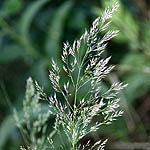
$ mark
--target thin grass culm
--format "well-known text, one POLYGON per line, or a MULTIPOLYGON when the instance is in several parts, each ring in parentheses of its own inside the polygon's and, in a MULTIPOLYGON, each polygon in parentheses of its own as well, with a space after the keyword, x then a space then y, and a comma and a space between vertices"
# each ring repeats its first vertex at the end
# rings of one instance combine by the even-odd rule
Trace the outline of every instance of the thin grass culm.
MULTIPOLYGON (((117 35, 119 31, 109 31, 102 36, 103 31, 107 30, 111 23, 112 14, 117 10, 119 6, 118 1, 110 8, 106 8, 102 16, 95 19, 89 31, 86 30, 79 40, 75 40, 71 46, 67 41, 64 45, 62 56, 61 56, 63 64, 62 69, 58 66, 56 62, 52 59, 52 66, 49 72, 49 77, 53 88, 55 92, 52 96, 47 96, 37 82, 35 84, 37 91, 38 98, 48 101, 49 105, 49 112, 48 114, 41 115, 44 123, 48 120, 49 114, 55 118, 54 128, 53 132, 49 135, 45 135, 41 144, 42 150, 45 149, 54 150, 58 149, 69 150, 82 150, 86 149, 91 150, 103 150, 108 139, 96 141, 95 144, 89 140, 84 146, 80 141, 92 132, 96 131, 103 125, 108 125, 110 124, 119 117, 123 115, 123 112, 120 108, 120 100, 118 96, 119 91, 126 87, 128 85, 121 83, 113 83, 107 91, 102 91, 103 82, 103 78, 104 80, 114 67, 114 66, 108 64, 111 57, 106 58, 102 58, 102 55, 107 46, 107 42, 117 35), (62 142, 55 144, 55 138, 52 137, 58 135, 62 142), (65 73, 68 78, 64 81, 61 76, 62 72, 65 73), (67 137, 63 142, 64 138, 60 138, 62 132, 64 132, 63 137, 67 137), (94 118, 100 116, 99 121, 94 121, 94 118), (45 115, 45 120, 43 119, 44 115, 45 115), (43 141, 46 143, 44 145, 43 141), (44 140, 47 139, 47 142, 44 140)), ((36 145, 36 137, 34 137, 37 133, 31 134, 35 130, 30 130, 30 135, 34 135, 30 141, 32 143, 29 145, 30 149, 39 149, 36 145)), ((43 129, 44 124, 41 124, 42 133, 45 133, 47 126, 43 129)), ((31 99, 38 102, 35 97, 31 99)), ((26 92, 27 95, 33 92, 26 92)), ((26 102, 23 106, 26 107, 26 102)), ((36 105, 41 106, 36 103, 35 107, 36 105)), ((29 78, 28 82, 31 81, 29 78)), ((21 148, 24 150, 26 148, 21 148)), ((34 107, 34 105, 30 104, 34 107)))

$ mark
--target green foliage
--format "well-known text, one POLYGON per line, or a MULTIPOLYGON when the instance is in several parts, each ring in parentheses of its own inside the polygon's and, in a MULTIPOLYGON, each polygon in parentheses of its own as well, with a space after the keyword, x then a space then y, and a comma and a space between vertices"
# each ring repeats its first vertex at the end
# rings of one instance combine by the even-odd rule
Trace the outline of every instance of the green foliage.
POLYGON ((0 11, 0 16, 7 17, 11 15, 13 15, 17 13, 21 10, 23 1, 21 0, 5 0, 2 8, 0 11))
POLYGON ((18 24, 19 28, 19 32, 21 35, 22 36, 25 38, 28 38, 29 31, 31 24, 33 20, 33 19, 37 13, 42 7, 42 6, 48 2, 50 0, 37 0, 39 1, 31 2, 33 3, 28 6, 30 7, 27 7, 23 14, 22 15, 22 16, 18 24))

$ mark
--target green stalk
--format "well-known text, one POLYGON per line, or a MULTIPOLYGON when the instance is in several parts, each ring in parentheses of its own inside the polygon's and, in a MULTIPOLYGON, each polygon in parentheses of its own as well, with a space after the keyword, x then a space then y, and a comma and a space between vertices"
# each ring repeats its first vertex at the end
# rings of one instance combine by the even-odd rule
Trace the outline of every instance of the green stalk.
POLYGON ((78 87, 80 82, 79 82, 81 70, 83 66, 84 62, 85 59, 88 53, 88 50, 87 50, 85 55, 84 56, 82 62, 81 60, 81 65, 78 66, 79 70, 78 74, 77 81, 75 88, 75 94, 74 105, 76 105, 77 97, 78 87))
POLYGON ((75 94, 74 105, 76 105, 77 97, 78 87, 80 76, 81 71, 81 67, 80 66, 78 74, 77 81, 75 88, 75 94))
POLYGON ((66 101, 71 110, 73 111, 73 109, 69 102, 67 98, 62 90, 59 85, 57 85, 59 89, 66 101))

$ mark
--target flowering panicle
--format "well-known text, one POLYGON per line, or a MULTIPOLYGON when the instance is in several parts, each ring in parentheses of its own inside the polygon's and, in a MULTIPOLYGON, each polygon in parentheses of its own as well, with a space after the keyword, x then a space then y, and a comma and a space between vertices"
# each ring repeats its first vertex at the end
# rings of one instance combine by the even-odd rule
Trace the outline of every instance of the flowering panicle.
POLYGON ((71 149, 75 150, 80 147, 80 148, 84 149, 89 146, 89 149, 103 149, 105 144, 107 140, 103 141, 97 141, 92 147, 89 142, 84 146, 80 145, 79 142, 81 139, 89 133, 98 130, 101 125, 105 124, 109 124, 123 114, 123 110, 119 110, 119 103, 120 99, 117 96, 118 92, 123 89, 126 85, 119 83, 115 83, 111 86, 109 90, 104 93, 101 93, 101 89, 102 79, 106 77, 114 67, 113 65, 108 66, 109 60, 112 58, 110 57, 104 59, 103 60, 101 56, 107 45, 107 42, 118 34, 119 30, 113 31, 109 31, 101 38, 98 33, 107 29, 111 23, 111 20, 107 20, 112 17, 113 12, 115 12, 119 6, 118 2, 110 9, 108 6, 102 16, 95 19, 88 33, 87 29, 79 40, 74 40, 72 47, 68 42, 64 44, 63 53, 61 57, 64 64, 63 69, 67 73, 69 78, 68 82, 64 84, 63 88, 59 86, 59 91, 58 88, 60 78, 57 77, 59 73, 59 69, 55 69, 57 65, 53 65, 52 71, 50 73, 51 81, 56 92, 60 92, 64 97, 66 101, 66 105, 62 106, 61 102, 59 102, 54 98, 50 98, 49 102, 51 106, 54 106, 57 112, 56 118, 55 129, 62 126, 64 131, 68 138, 69 143, 71 143, 71 149), (83 98, 79 98, 79 92, 82 87, 89 86, 90 82, 90 87, 86 94, 83 98), (103 115, 103 121, 97 122, 93 125, 92 122, 94 117, 99 115, 103 115), (73 97, 73 106, 68 96, 69 94, 73 97), (74 93, 69 92, 70 86, 73 86, 74 90, 74 93), (73 76, 76 75, 76 78, 73 76))
MULTIPOLYGON (((42 109, 42 107, 40 103, 39 102, 40 98, 39 93, 35 93, 35 89, 32 78, 29 78, 27 81, 27 85, 26 90, 25 99, 23 102, 23 115, 20 117, 17 112, 16 110, 14 116, 17 123, 18 128, 22 131, 23 137, 24 137, 27 148, 27 150, 39 150, 41 149, 46 150, 46 146, 47 147, 45 143, 46 143, 47 139, 45 135, 46 133, 47 126, 46 122, 47 122, 50 116, 50 115, 49 111, 45 112, 42 109), (40 134, 40 136, 37 135, 40 134)), ((26 148, 21 146, 20 149, 22 150, 26 150, 26 148)), ((42 88, 41 88, 37 85, 40 89, 42 92, 42 88)), ((44 95, 43 95, 44 97, 46 96, 44 95)))
POLYGON ((55 91, 60 92, 59 85, 60 77, 59 73, 60 75, 60 69, 59 68, 53 59, 52 60, 52 68, 49 72, 49 78, 53 87, 55 91))
MULTIPOLYGON (((107 42, 117 35, 119 31, 118 30, 114 31, 111 30, 102 36, 101 37, 99 33, 107 29, 111 24, 112 14, 116 11, 119 6, 118 1, 110 8, 106 8, 104 14, 100 17, 96 18, 92 24, 92 26, 89 31, 86 30, 79 40, 75 40, 71 46, 68 42, 64 43, 64 46, 61 58, 63 63, 63 67, 64 72, 68 75, 68 81, 63 83, 63 87, 61 83, 60 85, 61 77, 60 69, 54 60, 52 60, 52 66, 49 72, 49 76, 52 86, 55 91, 54 95, 48 97, 44 92, 42 88, 36 83, 37 91, 41 99, 46 99, 49 103, 49 109, 50 114, 55 115, 54 131, 60 135, 62 129, 67 138, 69 143, 67 148, 65 148, 64 144, 58 148, 65 149, 69 149, 74 150, 81 149, 83 150, 87 148, 90 150, 104 150, 105 145, 107 140, 102 141, 100 140, 93 145, 88 140, 87 144, 83 145, 80 144, 80 140, 84 138, 86 135, 99 129, 101 125, 105 125, 110 124, 120 116, 122 117, 123 111, 119 109, 120 105, 120 100, 118 96, 119 91, 126 87, 128 85, 121 83, 115 83, 111 85, 110 89, 103 93, 101 89, 102 85, 102 81, 111 71, 115 67, 112 65, 108 65, 111 57, 106 58, 102 58, 102 54, 106 48, 107 42), (102 115, 101 121, 93 122, 94 117, 102 115), (79 96, 79 95, 83 88, 85 89, 87 85, 86 92, 83 96, 79 96), (65 99, 65 103, 59 100, 60 94, 65 99)), ((51 138, 48 139, 51 149, 56 149, 53 142, 51 138)), ((33 90, 28 92, 33 92, 33 90)), ((43 117, 40 118, 44 119, 43 117)))

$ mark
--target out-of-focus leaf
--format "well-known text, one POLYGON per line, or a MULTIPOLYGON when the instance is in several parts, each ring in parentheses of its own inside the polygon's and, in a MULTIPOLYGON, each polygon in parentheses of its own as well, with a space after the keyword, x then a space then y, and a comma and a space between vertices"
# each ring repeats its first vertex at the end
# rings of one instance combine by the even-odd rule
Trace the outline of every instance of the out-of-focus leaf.
POLYGON ((22 57, 25 57, 26 55, 26 54, 23 50, 22 52, 22 48, 17 45, 13 44, 11 45, 9 45, 5 47, 5 48, 0 50, 0 62, 5 63, 10 63, 10 62, 22 57))
POLYGON ((129 69, 125 76, 123 80, 130 85, 127 86, 129 87, 125 89, 126 95, 129 102, 129 103, 136 99, 136 98, 141 96, 145 94, 146 94, 147 90, 150 89, 150 74, 145 72, 147 71, 143 69, 147 68, 146 67, 146 66, 150 66, 150 62, 146 59, 143 53, 130 53, 122 60, 121 65, 125 66, 129 69))
MULTIPOLYGON (((134 67, 136 69, 137 68, 138 69, 144 67, 146 65, 148 65, 148 62, 147 62, 145 57, 143 53, 139 53, 135 52, 137 53, 133 52, 135 53, 129 52, 131 53, 127 54, 121 62, 121 65, 126 65, 134 67)), ((150 66, 150 63, 149 64, 150 66)))
POLYGON ((5 119, 2 123, 0 127, 0 150, 2 150, 5 143, 9 137, 9 136, 15 128, 16 124, 15 126, 15 122, 14 119, 12 115, 11 115, 6 118, 5 119))
MULTIPOLYGON (((72 16, 69 21, 68 24, 70 28, 78 30, 76 29, 80 30, 83 29, 83 33, 84 31, 87 26, 87 24, 88 24, 86 19, 88 18, 86 18, 87 14, 85 14, 84 10, 80 9, 76 9, 75 13, 72 14, 72 16)), ((80 34, 81 36, 81 33, 80 34)))
POLYGON ((23 12, 21 19, 19 23, 19 30, 22 36, 23 36, 27 37, 29 30, 29 28, 33 19, 37 12, 41 9, 43 5, 47 3, 49 0, 38 0, 33 2, 26 8, 25 12, 23 12))
POLYGON ((98 134, 107 135, 109 134, 111 138, 112 139, 127 140, 128 138, 128 130, 126 126, 125 120, 123 118, 119 118, 116 122, 115 120, 111 125, 108 126, 110 127, 106 126, 102 126, 101 129, 98 130, 98 134))
POLYGON ((51 20, 51 22, 48 30, 48 34, 45 47, 46 47, 46 51, 49 57, 54 57, 52 58, 57 59, 59 55, 60 49, 61 36, 62 36, 63 29, 65 22, 65 20, 73 4, 73 2, 72 1, 68 1, 64 3, 63 3, 61 7, 59 8, 58 9, 51 20))
POLYGON ((0 11, 0 16, 4 17, 15 14, 21 10, 23 2, 22 0, 5 0, 2 7, 0 11))
POLYGON ((35 76, 35 80, 36 80, 40 83, 38 84, 45 86, 43 87, 47 89, 48 88, 50 84, 49 85, 48 74, 47 66, 46 62, 43 61, 45 60, 42 60, 36 63, 36 64, 32 66, 31 70, 31 74, 32 74, 34 78, 35 76))
POLYGON ((6 31, 2 30, 0 32, 0 49, 2 47, 3 43, 3 37, 5 36, 5 32, 6 31))
POLYGON ((129 104, 130 104, 139 97, 142 96, 147 93, 150 88, 150 75, 148 74, 141 73, 135 72, 137 73, 133 73, 128 76, 128 74, 124 80, 124 81, 130 85, 127 86, 129 87, 125 89, 126 97, 128 100, 129 104))
POLYGON ((150 58, 150 22, 149 22, 145 25, 147 26, 143 29, 145 29, 142 33, 142 37, 140 41, 141 41, 141 48, 148 57, 150 58))

